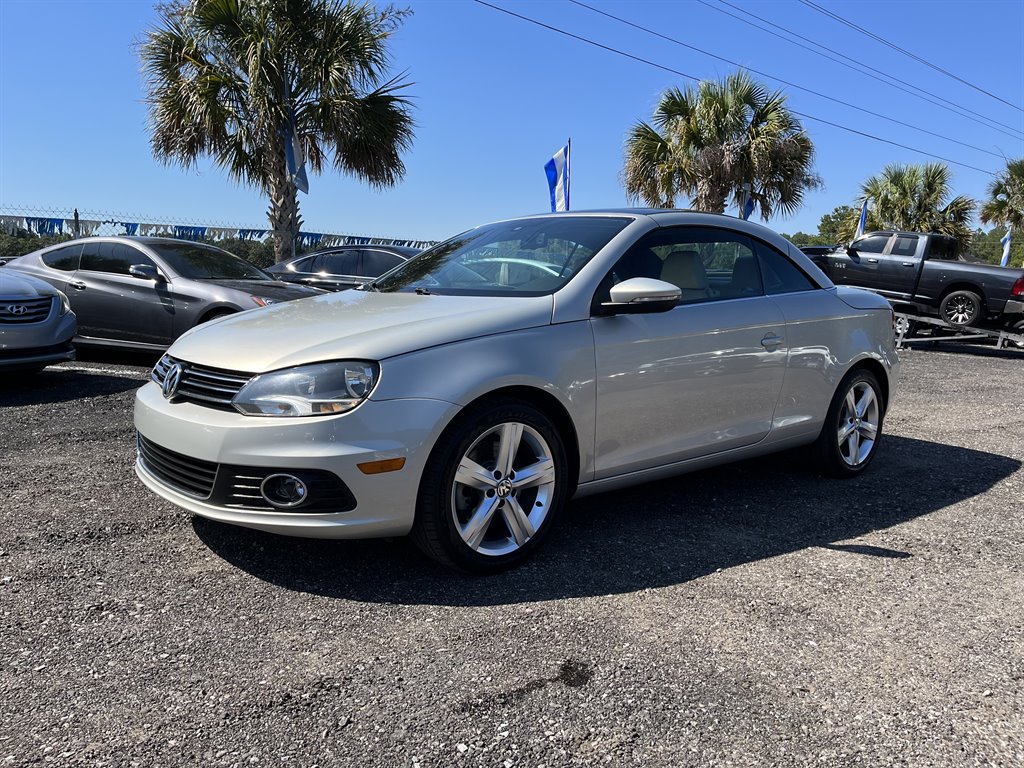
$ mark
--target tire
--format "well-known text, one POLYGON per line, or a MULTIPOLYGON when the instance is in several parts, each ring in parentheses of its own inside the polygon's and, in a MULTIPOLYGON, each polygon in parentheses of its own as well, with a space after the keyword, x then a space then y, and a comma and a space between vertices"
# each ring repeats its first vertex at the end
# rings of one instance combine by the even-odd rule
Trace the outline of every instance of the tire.
MULTIPOLYGON (((1024 318, 1011 324, 1010 329, 1013 333, 1024 335, 1024 318)), ((1010 341, 1010 345, 1018 349, 1024 349, 1024 342, 1010 341)))
POLYGON ((495 573, 520 565, 537 550, 562 509, 569 486, 568 467, 564 444, 552 421, 539 409, 517 400, 496 400, 469 407, 438 439, 426 464, 419 489, 416 516, 412 532, 413 540, 425 554, 444 565, 475 573, 495 573), (515 451, 503 451, 502 446, 504 441, 515 442, 515 451))
POLYGON ((210 314, 203 317, 196 323, 196 326, 202 325, 214 320, 222 318, 236 313, 232 310, 228 309, 226 310, 218 310, 210 313, 210 314))
POLYGON ((903 328, 903 338, 911 338, 915 336, 918 330, 918 322, 904 318, 897 318, 895 323, 894 330, 897 338, 900 338, 900 332, 903 328))
POLYGON ((967 290, 958 290, 950 293, 942 299, 939 309, 940 318, 945 322, 957 328, 961 328, 975 324, 982 316, 982 299, 977 293, 967 290))
POLYGON ((834 477, 849 478, 862 474, 874 458, 881 440, 885 409, 881 394, 882 390, 876 376, 866 369, 854 369, 842 379, 830 404, 822 430, 814 447, 823 473, 834 477))

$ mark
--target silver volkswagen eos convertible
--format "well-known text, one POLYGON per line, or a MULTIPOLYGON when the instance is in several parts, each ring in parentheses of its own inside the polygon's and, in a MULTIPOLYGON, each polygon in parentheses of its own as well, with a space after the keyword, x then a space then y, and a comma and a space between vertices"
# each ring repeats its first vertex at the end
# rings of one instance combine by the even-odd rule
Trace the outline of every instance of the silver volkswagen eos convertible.
POLYGON ((845 478, 864 472, 876 453, 899 370, 890 306, 874 293, 836 287, 794 245, 762 226, 720 215, 654 210, 614 210, 537 216, 483 225, 436 246, 360 290, 295 301, 211 322, 178 338, 136 396, 137 474, 152 491, 199 516, 282 534, 330 538, 411 535, 427 554, 449 565, 482 573, 514 566, 536 550, 568 499, 810 443, 826 472, 845 478))

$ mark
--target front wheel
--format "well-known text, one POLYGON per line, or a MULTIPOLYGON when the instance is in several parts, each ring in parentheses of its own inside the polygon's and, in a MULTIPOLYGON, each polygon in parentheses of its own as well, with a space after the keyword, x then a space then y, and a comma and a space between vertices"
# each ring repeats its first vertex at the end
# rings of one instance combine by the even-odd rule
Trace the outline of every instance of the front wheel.
POLYGON ((878 380, 869 370, 857 369, 846 375, 838 387, 830 405, 815 451, 824 472, 835 477, 848 478, 861 474, 874 458, 881 437, 884 414, 884 405, 878 380))
MULTIPOLYGON (((1024 319, 1020 319, 1012 324, 1010 330, 1014 333, 1024 335, 1024 319)), ((1016 341, 1011 341, 1010 344, 1019 349, 1024 349, 1024 342, 1016 341)))
POLYGON ((537 549, 564 504, 569 482, 564 444, 551 420, 544 413, 525 403, 508 399, 470 408, 442 435, 428 459, 421 482, 412 539, 428 556, 446 565, 477 573, 494 573, 519 565, 537 549))
POLYGON ((967 290, 958 290, 952 292, 943 298, 939 308, 941 319, 954 327, 961 328, 975 324, 982 316, 982 299, 977 293, 967 290))

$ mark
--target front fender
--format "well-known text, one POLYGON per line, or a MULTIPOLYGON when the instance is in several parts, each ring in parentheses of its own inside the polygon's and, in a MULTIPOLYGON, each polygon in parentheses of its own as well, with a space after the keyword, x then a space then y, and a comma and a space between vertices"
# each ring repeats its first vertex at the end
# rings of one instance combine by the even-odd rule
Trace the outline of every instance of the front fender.
POLYGON ((370 400, 413 398, 441 399, 463 407, 488 394, 509 387, 528 387, 543 391, 556 399, 570 416, 575 427, 580 454, 580 481, 585 482, 592 477, 594 456, 595 364, 592 332, 586 320, 466 340, 405 354, 382 361, 379 383, 370 400))

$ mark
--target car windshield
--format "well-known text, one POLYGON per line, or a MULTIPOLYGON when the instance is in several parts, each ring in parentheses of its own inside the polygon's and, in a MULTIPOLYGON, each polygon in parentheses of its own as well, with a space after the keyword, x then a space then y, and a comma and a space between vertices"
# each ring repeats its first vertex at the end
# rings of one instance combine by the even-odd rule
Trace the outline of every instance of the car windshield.
POLYGON ((488 225, 469 231, 425 251, 370 285, 373 289, 386 292, 407 292, 491 296, 536 296, 550 294, 564 286, 580 268, 632 220, 625 217, 559 216, 516 220, 488 225))
POLYGON ((274 279, 251 264, 229 252, 210 246, 191 243, 149 243, 148 245, 176 272, 183 277, 198 280, 229 279, 266 280, 274 279))

